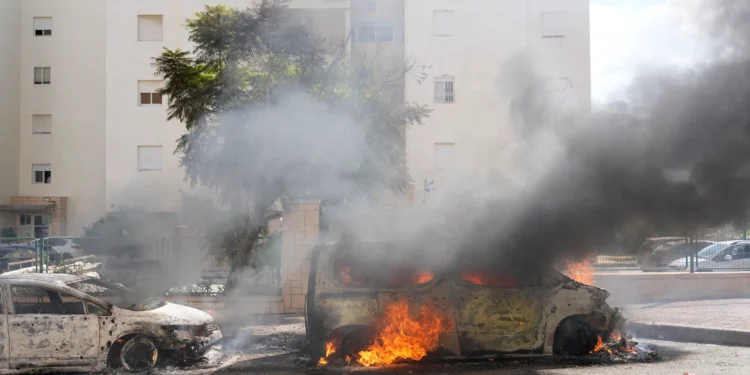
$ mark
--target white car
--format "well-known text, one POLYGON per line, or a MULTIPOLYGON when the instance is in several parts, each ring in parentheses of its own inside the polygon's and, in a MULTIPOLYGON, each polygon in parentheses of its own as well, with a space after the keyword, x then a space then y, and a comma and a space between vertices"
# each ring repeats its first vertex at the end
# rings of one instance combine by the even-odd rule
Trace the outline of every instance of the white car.
POLYGON ((191 307, 148 299, 142 302, 128 289, 92 277, 64 274, 25 274, 21 275, 0 275, 0 319, 7 324, 0 324, 0 364, 0 373, 57 372, 99 372, 108 367, 143 372, 153 367, 165 354, 182 359, 198 358, 222 338, 222 334, 209 314, 191 307))
MULTIPOLYGON (((750 269, 750 240, 734 240, 717 242, 706 247, 697 252, 694 261, 694 265, 695 269, 719 270, 726 269, 750 269)), ((690 267, 689 258, 680 258, 670 263, 669 267, 675 269, 685 269, 690 267)))

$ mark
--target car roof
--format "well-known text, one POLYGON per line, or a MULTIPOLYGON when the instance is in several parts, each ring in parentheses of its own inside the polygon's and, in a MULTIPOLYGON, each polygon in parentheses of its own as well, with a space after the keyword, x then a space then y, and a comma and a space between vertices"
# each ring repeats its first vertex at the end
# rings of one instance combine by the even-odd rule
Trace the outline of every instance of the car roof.
POLYGON ((0 275, 0 281, 8 281, 33 282, 38 281, 50 283, 65 284, 70 284, 91 279, 92 277, 88 276, 65 274, 58 274, 54 273, 50 274, 40 273, 29 273, 25 274, 6 274, 0 275))
POLYGON ((733 244, 746 243, 750 243, 750 240, 730 240, 726 241, 720 241, 716 243, 727 244, 733 244))

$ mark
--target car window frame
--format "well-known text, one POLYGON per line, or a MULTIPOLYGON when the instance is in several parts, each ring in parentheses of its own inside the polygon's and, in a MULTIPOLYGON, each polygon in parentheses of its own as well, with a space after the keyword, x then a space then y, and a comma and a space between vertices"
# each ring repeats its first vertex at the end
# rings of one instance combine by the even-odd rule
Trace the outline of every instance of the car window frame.
POLYGON ((724 262, 734 260, 736 260, 733 254, 733 259, 729 260, 725 260, 724 257, 727 255, 731 255, 730 253, 735 249, 740 249, 742 248, 746 245, 742 243, 736 243, 738 244, 733 244, 728 247, 724 249, 713 258, 714 261, 719 262, 724 262))
POLYGON ((532 277, 526 277, 516 274, 511 275, 516 279, 516 286, 494 286, 477 284, 465 279, 462 275, 467 268, 472 268, 469 266, 456 266, 451 273, 451 278, 456 285, 459 286, 465 285, 474 288, 478 288, 492 290, 520 290, 528 288, 541 288, 546 287, 544 284, 545 279, 541 274, 537 274, 532 277))
MULTIPOLYGON (((30 316, 45 315, 74 316, 87 316, 88 314, 86 305, 87 301, 79 296, 75 296, 65 292, 65 291, 56 290, 47 286, 39 285, 25 285, 22 283, 14 283, 10 282, 8 286, 10 301, 13 310, 11 315, 17 316, 26 315, 30 316), (12 287, 14 286, 31 289, 33 288, 40 289, 48 293, 52 292, 57 293, 61 300, 65 297, 74 298, 81 302, 83 314, 65 313, 60 314, 54 313, 41 313, 37 314, 31 313, 18 313, 15 308, 15 303, 13 302, 12 287)), ((51 304, 51 298, 49 297, 51 304)))
POLYGON ((38 287, 55 291, 79 299, 83 301, 85 314, 89 316, 86 304, 91 303, 107 311, 107 316, 112 315, 113 305, 63 284, 44 282, 31 282, 20 280, 10 280, 4 280, 0 281, 0 285, 3 292, 4 314, 13 315, 21 315, 15 313, 15 309, 12 300, 12 294, 11 285, 19 285, 29 287, 38 287))

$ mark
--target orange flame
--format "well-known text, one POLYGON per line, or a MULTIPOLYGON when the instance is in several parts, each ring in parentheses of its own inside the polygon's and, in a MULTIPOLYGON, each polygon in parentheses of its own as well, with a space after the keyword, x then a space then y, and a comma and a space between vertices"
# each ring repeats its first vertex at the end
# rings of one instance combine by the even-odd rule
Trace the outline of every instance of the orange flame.
POLYGON ((588 260, 583 261, 578 263, 568 262, 567 267, 567 273, 570 278, 580 283, 590 285, 594 285, 594 268, 588 260))
POLYGON ((439 343, 439 335, 452 327, 451 322, 436 311, 430 303, 422 305, 416 318, 410 317, 407 299, 402 299, 386 306, 384 313, 375 326, 377 333, 373 344, 367 349, 358 353, 358 362, 366 367, 378 365, 389 365, 400 359, 420 360, 426 356, 428 351, 437 347, 439 343))
POLYGON ((610 334, 611 340, 612 341, 621 341, 622 337, 620 332, 619 330, 615 330, 610 334))
POLYGON ((601 351, 605 351, 611 355, 618 354, 624 352, 632 355, 637 354, 637 349, 633 346, 621 343, 622 339, 622 336, 619 330, 614 330, 610 335, 609 342, 617 345, 613 347, 611 344, 609 347, 603 343, 603 340, 601 336, 597 336, 597 343, 594 349, 589 353, 593 353, 601 351))
POLYGON ((318 366, 324 366, 328 364, 327 358, 329 357, 336 352, 336 344, 335 340, 332 340, 327 343, 326 344, 326 353, 324 358, 320 358, 319 363, 318 361, 318 366))
POLYGON ((424 284, 430 281, 434 278, 434 274, 430 272, 426 271, 420 271, 415 275, 414 279, 414 283, 417 284, 424 284))
POLYGON ((517 285, 517 282, 515 278, 509 275, 498 274, 471 270, 472 271, 462 272, 461 277, 465 280, 476 285, 498 287, 513 287, 517 285))
POLYGON ((344 284, 351 284, 352 280, 351 279, 351 268, 347 265, 342 265, 340 266, 339 267, 339 274, 344 284))
POLYGON ((592 353, 604 350, 610 354, 614 354, 613 353, 610 349, 605 346, 604 347, 603 341, 601 336, 597 336, 597 342, 595 348, 589 353, 592 353))

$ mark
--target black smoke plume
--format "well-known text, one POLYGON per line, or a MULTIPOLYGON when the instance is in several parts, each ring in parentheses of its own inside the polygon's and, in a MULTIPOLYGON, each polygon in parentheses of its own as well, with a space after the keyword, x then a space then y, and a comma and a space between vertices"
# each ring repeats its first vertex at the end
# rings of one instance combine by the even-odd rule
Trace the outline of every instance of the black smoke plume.
POLYGON ((750 34, 750 2, 725 0, 704 3, 695 22, 717 42, 716 57, 709 62, 686 71, 654 71, 642 74, 631 86, 622 100, 584 114, 561 111, 550 104, 551 100, 540 88, 541 84, 528 70, 517 68, 517 76, 524 77, 513 108, 520 113, 523 150, 514 184, 505 183, 493 186, 490 200, 469 199, 464 191, 449 200, 456 206, 456 215, 448 215, 448 223, 464 258, 470 254, 486 261, 493 256, 497 262, 517 263, 534 267, 563 258, 578 259, 612 242, 623 229, 633 223, 682 235, 692 235, 698 228, 747 221, 750 198, 750 59, 747 53, 750 34), (534 168, 530 160, 543 160, 543 168, 534 168))

